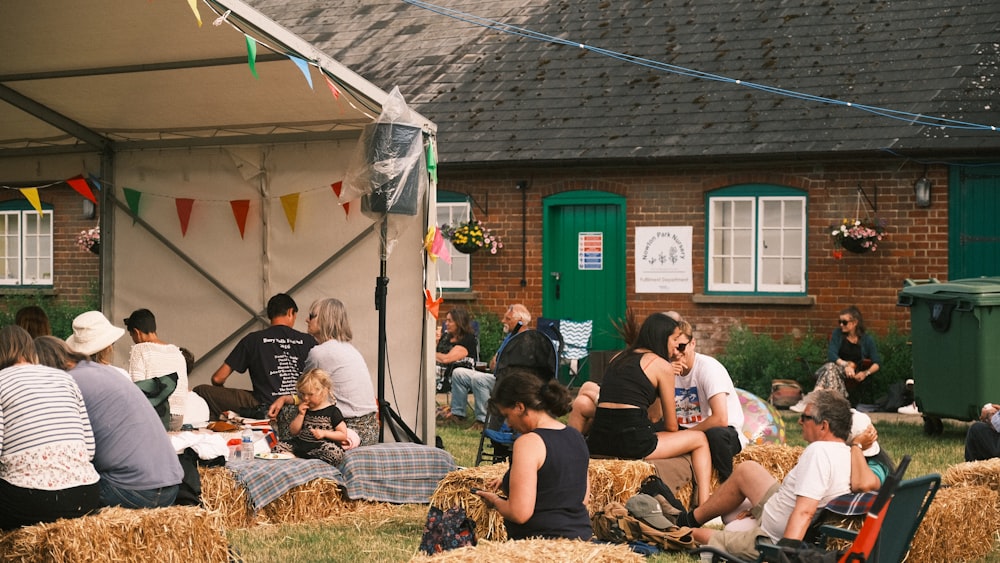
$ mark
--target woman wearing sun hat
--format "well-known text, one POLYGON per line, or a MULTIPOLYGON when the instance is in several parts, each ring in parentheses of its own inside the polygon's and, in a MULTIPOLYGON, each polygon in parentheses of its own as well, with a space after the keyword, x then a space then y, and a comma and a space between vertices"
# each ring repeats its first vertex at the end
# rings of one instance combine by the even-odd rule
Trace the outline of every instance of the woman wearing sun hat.
POLYGON ((124 328, 116 327, 99 311, 88 311, 77 316, 72 323, 73 333, 65 342, 72 352, 79 354, 94 362, 110 366, 127 378, 131 381, 131 378, 127 371, 111 364, 114 343, 118 341, 126 332, 124 328))

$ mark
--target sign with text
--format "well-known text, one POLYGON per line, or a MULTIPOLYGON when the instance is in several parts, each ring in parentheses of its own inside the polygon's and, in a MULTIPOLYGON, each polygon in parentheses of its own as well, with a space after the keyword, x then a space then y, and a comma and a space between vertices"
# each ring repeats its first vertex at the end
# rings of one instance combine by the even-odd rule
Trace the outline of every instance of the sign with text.
POLYGON ((677 227, 637 227, 635 233, 635 272, 637 293, 693 293, 693 279, 691 253, 692 227, 687 226, 677 227))
POLYGON ((603 270, 603 232, 580 232, 578 235, 578 270, 603 270))

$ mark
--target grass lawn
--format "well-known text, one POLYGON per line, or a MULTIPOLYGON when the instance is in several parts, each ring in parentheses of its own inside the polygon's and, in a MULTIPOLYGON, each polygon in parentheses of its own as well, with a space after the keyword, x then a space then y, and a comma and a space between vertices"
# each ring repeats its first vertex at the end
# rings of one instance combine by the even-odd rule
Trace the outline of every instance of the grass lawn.
MULTIPOLYGON (((307 524, 268 526, 227 532, 228 536, 248 563, 279 561, 314 562, 344 561, 387 562, 407 561, 416 553, 427 510, 425 505, 381 505, 363 513, 307 524)), ((963 462, 965 424, 946 420, 942 435, 931 437, 924 435, 922 425, 906 422, 876 421, 880 444, 897 461, 905 453, 914 457, 906 475, 912 477, 934 472, 943 472, 949 465, 963 462)), ((478 445, 479 434, 470 429, 445 424, 437 429, 439 435, 460 466, 473 466, 478 445)), ((787 441, 791 445, 804 445, 795 414, 786 412, 787 441)), ((649 558, 650 563, 689 563, 695 560, 685 554, 672 554, 649 558)), ((992 554, 983 561, 1000 563, 1000 550, 995 546, 992 554)))

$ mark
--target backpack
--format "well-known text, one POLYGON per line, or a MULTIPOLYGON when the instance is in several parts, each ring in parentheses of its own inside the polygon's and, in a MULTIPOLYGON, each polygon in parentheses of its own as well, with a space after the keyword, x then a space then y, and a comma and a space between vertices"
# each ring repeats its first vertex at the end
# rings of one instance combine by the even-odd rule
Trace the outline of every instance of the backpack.
POLYGON ((439 507, 431 506, 429 510, 419 549, 426 554, 430 555, 457 548, 477 545, 477 540, 475 534, 475 522, 467 516, 465 509, 459 505, 443 511, 439 507))
POLYGON ((660 530, 651 526, 631 515, 626 507, 621 502, 610 502, 592 517, 592 525, 594 534, 598 539, 615 543, 627 543, 638 542, 651 545, 666 551, 687 551, 695 547, 690 528, 674 526, 666 530, 660 530))

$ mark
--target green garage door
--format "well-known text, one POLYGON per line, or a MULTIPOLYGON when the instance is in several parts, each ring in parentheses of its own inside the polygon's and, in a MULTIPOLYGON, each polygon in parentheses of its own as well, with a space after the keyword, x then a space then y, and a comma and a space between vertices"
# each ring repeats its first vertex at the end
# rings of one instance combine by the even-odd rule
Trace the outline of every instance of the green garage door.
POLYGON ((988 276, 1000 276, 1000 223, 997 219, 1000 215, 1000 167, 956 167, 951 171, 949 198, 949 279, 961 279, 988 276))

